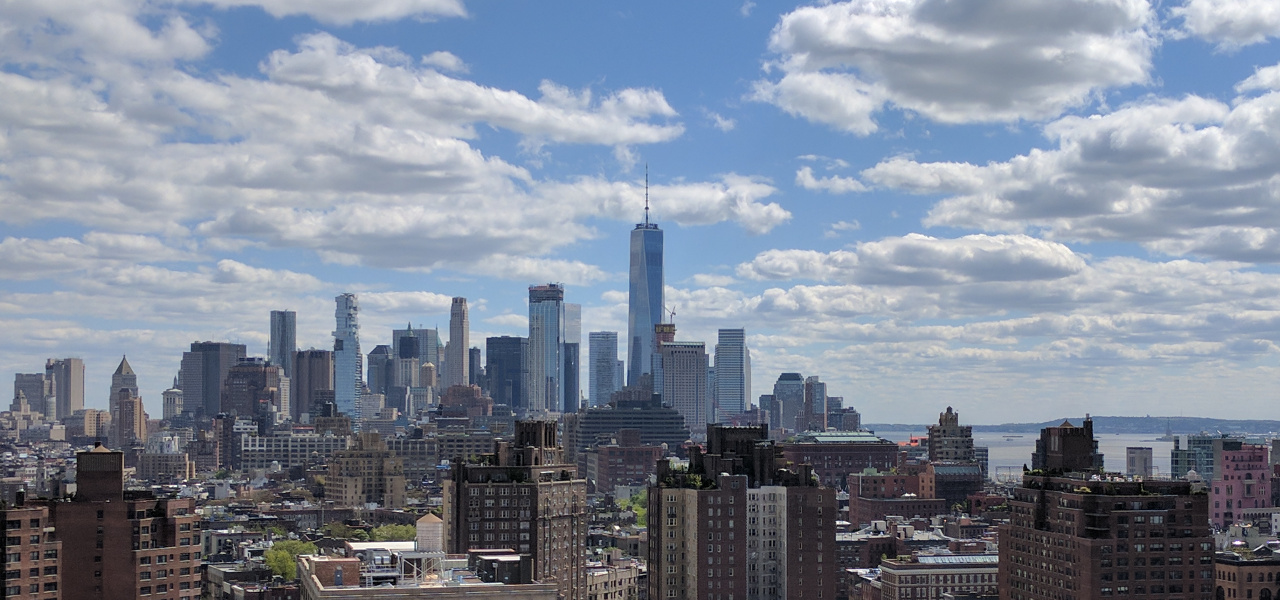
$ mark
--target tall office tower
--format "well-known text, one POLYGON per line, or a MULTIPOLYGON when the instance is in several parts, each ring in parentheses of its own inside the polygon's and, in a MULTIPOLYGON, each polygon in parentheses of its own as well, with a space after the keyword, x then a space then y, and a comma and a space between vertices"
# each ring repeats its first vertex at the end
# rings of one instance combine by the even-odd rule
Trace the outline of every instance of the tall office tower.
POLYGON ((453 297, 450 316, 450 338, 446 346, 445 387, 470 384, 469 353, 469 319, 466 299, 461 297, 453 297))
POLYGON ((663 242, 663 231, 655 224, 650 222, 646 187, 645 220, 632 230, 630 240, 630 256, 628 326, 628 361, 627 386, 637 385, 640 375, 653 373, 653 358, 656 353, 656 346, 654 342, 654 326, 662 322, 664 309, 663 242))
POLYGON ((292 377, 294 356, 297 352, 296 335, 296 312, 289 310, 273 310, 270 314, 270 328, 269 337, 268 360, 273 364, 281 367, 283 376, 292 377))
POLYGON ((246 356, 246 345, 217 342, 192 342, 189 352, 183 354, 179 376, 179 387, 183 390, 184 410, 196 416, 212 417, 220 411, 222 392, 227 373, 242 358, 246 356))
MULTIPOLYGON (((84 408, 84 392, 85 368, 82 360, 78 358, 67 358, 63 359, 47 359, 45 378, 52 381, 51 386, 55 403, 53 413, 54 418, 60 420, 84 408)), ((50 412, 46 405, 45 414, 49 416, 50 412)))
POLYGON ((561 386, 563 381, 565 324, 564 289, 559 283, 529 287, 529 330, 527 362, 529 378, 526 388, 528 396, 527 412, 534 413, 560 410, 562 397, 561 386))
POLYGON ((282 376, 279 368, 260 358, 245 358, 229 370, 224 388, 220 411, 230 416, 251 419, 258 425, 259 434, 266 434, 270 428, 286 414, 291 414, 282 397, 281 390, 282 376))
POLYGON ((112 446, 122 449, 128 448, 146 441, 147 435, 147 416, 144 410, 143 402, 136 392, 127 387, 121 387, 110 399, 112 408, 111 415, 111 429, 109 438, 112 446))
POLYGON ((794 427, 796 423, 796 417, 801 413, 804 403, 804 377, 799 373, 781 373, 775 384, 773 396, 774 402, 781 420, 775 427, 789 429, 794 427))
POLYGON ((334 382, 333 353, 326 350, 311 349, 297 352, 294 361, 295 375, 291 380, 291 397, 290 410, 294 423, 303 422, 303 415, 310 415, 317 402, 317 392, 328 392, 320 395, 327 399, 333 398, 334 382))
POLYGON ((820 487, 809 465, 787 466, 774 443, 768 440, 768 427, 728 427, 713 425, 706 429, 707 450, 692 446, 687 470, 673 468, 669 460, 659 460, 655 483, 648 491, 649 524, 648 565, 648 597, 690 600, 710 598, 769 599, 834 599, 842 568, 836 563, 835 522, 838 517, 835 488, 820 487))
POLYGON ((1210 499, 1206 493, 1193 491, 1188 481, 1131 481, 1082 472, 1071 465, 1085 466, 1093 464, 1092 433, 1076 427, 1069 438, 1064 438, 1060 427, 1043 429, 1041 439, 1070 442, 1048 450, 1055 452, 1054 469, 1065 468, 1067 475, 1024 473, 1022 485, 1013 491, 1009 524, 999 527, 999 587, 1001 599, 1038 600, 1087 600, 1127 596, 1208 600, 1214 597, 1214 541, 1208 519, 1210 499))
POLYGON ((940 413, 938 425, 931 425, 927 427, 929 460, 932 462, 947 461, 971 462, 975 461, 972 426, 960 426, 958 420, 958 413, 953 411, 952 407, 948 406, 944 412, 940 413))
POLYGON ((471 347, 468 352, 469 381, 469 384, 479 386, 483 389, 486 384, 484 376, 482 350, 478 347, 471 347))
POLYGON ((589 405, 594 408, 608 403, 611 395, 622 388, 621 383, 617 378, 618 348, 618 337, 616 332, 608 331, 589 332, 588 339, 589 405))
POLYGON ((507 548, 531 558, 535 579, 555 583, 565 600, 578 600, 587 598, 585 559, 588 512, 586 501, 586 480, 579 477, 577 466, 565 460, 564 450, 556 444, 556 422, 517 421, 514 441, 497 443, 496 453, 475 464, 462 460, 453 463, 451 477, 444 482, 443 507, 446 552, 461 555, 474 548, 507 548))
POLYGON ((131 600, 139 598, 179 598, 183 596, 198 596, 201 585, 199 516, 193 499, 159 496, 149 490, 124 490, 124 454, 100 448, 77 454, 76 496, 69 501, 52 501, 47 504, 55 527, 53 536, 62 543, 61 561, 64 566, 62 597, 77 600, 131 600))
POLYGON ((714 361, 716 378, 716 405, 726 414, 734 415, 744 413, 750 404, 751 393, 750 382, 750 356, 746 342, 745 329, 719 329, 714 361))
POLYGON ((562 390, 563 402, 562 413, 574 413, 578 411, 581 403, 580 380, 581 311, 581 305, 573 303, 564 303, 565 323, 565 332, 563 358, 564 364, 562 390))
POLYGON ((335 315, 336 327, 333 333, 334 339, 334 395, 337 408, 343 414, 354 419, 357 415, 358 400, 364 386, 363 377, 363 356, 359 344, 358 303, 356 294, 346 293, 335 297, 336 306, 335 315))
POLYGON ((699 437, 706 428, 709 418, 706 378, 708 360, 703 342, 673 342, 663 342, 658 356, 662 366, 663 381, 661 391, 664 403, 676 409, 684 418, 686 424, 695 437, 699 437))
POLYGON ((652 382, 652 388, 657 393, 661 393, 663 386, 663 375, 662 362, 659 355, 661 347, 664 343, 675 342, 676 328, 675 323, 657 323, 654 328, 654 334, 653 341, 655 345, 652 363, 652 372, 650 373, 652 382))
POLYGON ((528 350, 528 339, 522 337, 503 336, 486 338, 486 362, 485 370, 488 392, 495 405, 508 405, 517 416, 523 415, 527 407, 525 389, 528 372, 526 363, 528 350))
POLYGON ((420 359, 421 364, 431 363, 439 365, 441 357, 439 350, 440 345, 438 331, 433 329, 415 328, 410 324, 406 329, 393 330, 392 356, 398 357, 406 355, 401 345, 412 343, 414 347, 409 355, 420 359))
POLYGON ((770 394, 761 394, 758 399, 758 404, 759 408, 763 414, 766 422, 770 429, 776 429, 781 427, 781 412, 774 395, 770 394))
POLYGON ((175 380, 175 386, 167 390, 162 393, 162 415, 164 420, 168 421, 176 417, 180 416, 183 411, 183 391, 177 387, 175 380))
POLYGON ((394 358, 391 353, 391 346, 383 344, 377 346, 368 354, 366 375, 367 386, 372 393, 387 394, 393 378, 392 374, 394 367, 394 358))
POLYGON ((805 379, 803 387, 803 405, 799 415, 797 415, 796 428, 797 432, 808 431, 826 431, 827 401, 826 384, 820 381, 818 376, 810 376, 805 379))
POLYGON ((128 389, 134 395, 139 395, 139 391, 136 374, 127 361, 127 357, 122 356, 122 360, 119 364, 117 370, 113 373, 110 391, 113 395, 122 389, 128 389))
POLYGON ((20 397, 25 397, 29 411, 43 415, 46 414, 45 405, 45 397, 53 395, 44 373, 16 373, 14 383, 14 397, 15 401, 20 397))

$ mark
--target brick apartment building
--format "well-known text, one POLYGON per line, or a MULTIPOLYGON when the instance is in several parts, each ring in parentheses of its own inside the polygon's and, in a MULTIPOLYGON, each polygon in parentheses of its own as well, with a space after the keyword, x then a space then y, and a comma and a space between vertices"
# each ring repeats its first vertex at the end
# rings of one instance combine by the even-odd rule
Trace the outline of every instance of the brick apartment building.
POLYGON ((649 489, 648 597, 711 600, 781 598, 834 599, 840 569, 836 560, 835 523, 837 516, 834 488, 819 487, 807 464, 788 471, 781 453, 768 438, 767 425, 744 427, 708 426, 706 454, 692 446, 688 470, 675 470, 666 459, 658 464, 657 483, 649 489))
POLYGON ((449 481, 444 482, 445 549, 450 553, 463 554, 472 549, 504 548, 532 557, 535 579, 544 583, 556 583, 564 599, 571 600, 582 598, 586 583, 585 561, 587 525, 586 481, 578 477, 576 465, 565 463, 563 449, 556 445, 556 423, 536 421, 517 422, 514 442, 499 442, 496 453, 483 456, 477 461, 461 461, 453 463, 449 481))
POLYGON ((0 511, 0 515, 3 519, 3 529, 0 533, 0 552, 4 557, 3 597, 11 599, 32 600, 58 600, 63 598, 62 579, 61 542, 57 540, 49 520, 49 513, 45 506, 25 506, 25 493, 19 491, 16 506, 0 511))
MULTIPOLYGON (((1193 492, 1189 481, 1136 481, 1090 472, 1071 472, 1062 469, 1028 473, 1010 501, 1011 523, 1000 528, 1000 596, 1002 600, 1084 600, 1116 596, 1134 596, 1178 600, 1210 600, 1214 591, 1213 539, 1208 524, 1208 495, 1193 492)), ((1092 440, 1090 420, 1084 427, 1069 431, 1070 445, 1055 442, 1046 434, 1045 450, 1055 454, 1049 464, 1091 469, 1096 451, 1092 440), (1080 429, 1089 429, 1088 435, 1077 435, 1080 429)))
POLYGON ((191 498, 160 498, 148 493, 123 489, 124 454, 98 448, 77 454, 77 492, 74 498, 47 502, 55 538, 62 543, 60 558, 64 569, 74 569, 74 575, 62 578, 63 597, 78 600, 193 600, 200 596, 200 524, 191 498))

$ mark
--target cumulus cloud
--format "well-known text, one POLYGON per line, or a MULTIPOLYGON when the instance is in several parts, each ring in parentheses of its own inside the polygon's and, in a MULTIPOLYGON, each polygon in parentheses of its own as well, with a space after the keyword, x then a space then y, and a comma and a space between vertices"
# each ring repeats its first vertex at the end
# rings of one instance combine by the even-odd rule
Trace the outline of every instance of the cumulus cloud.
POLYGON ((738 276, 752 279, 804 279, 853 283, 865 285, 922 286, 979 282, 1050 280, 1070 276, 1085 269, 1085 261, 1064 245, 1021 235, 972 235, 954 239, 942 239, 916 234, 857 244, 854 250, 840 250, 827 253, 808 250, 772 250, 762 253, 750 262, 738 266, 738 276))
POLYGON ((247 6, 259 7, 276 18, 299 15, 306 15, 324 23, 339 25, 347 25, 357 22, 372 22, 393 20, 410 17, 428 19, 466 16, 465 8, 460 0, 183 0, 192 4, 207 4, 223 8, 247 6))
POLYGON ((839 221, 830 225, 828 229, 824 234, 824 237, 829 238, 839 237, 842 233, 847 232, 860 230, 861 226, 860 222, 856 220, 850 221, 839 221))
POLYGON ((427 55, 423 56, 421 60, 422 64, 436 67, 448 71, 465 73, 468 69, 465 63, 457 56, 447 51, 438 51, 427 55))
MULTIPOLYGON (((1045 134, 1058 147, 1033 151, 1006 161, 978 165, 966 163, 925 163, 906 158, 892 158, 862 172, 862 180, 883 187, 944 196, 929 212, 924 224, 1002 231, 1040 230, 1055 238, 1085 240, 1131 240, 1162 252, 1197 255, 1234 260, 1275 261, 1280 255, 1274 241, 1280 222, 1276 199, 1280 184, 1280 146, 1275 141, 1280 133, 1280 93, 1268 90, 1256 96, 1240 98, 1232 105, 1195 96, 1178 99, 1148 99, 1099 116, 1064 118, 1046 125, 1045 134)), ((1248 89, 1264 89, 1271 72, 1264 69, 1248 81, 1248 89)))
POLYGON ((840 194, 862 192, 866 190, 865 186, 855 179, 832 175, 827 177, 819 178, 815 177, 811 167, 805 166, 799 169, 796 174, 796 184, 808 190, 821 191, 833 194, 840 194))
POLYGON ((1153 12, 1146 0, 988 0, 958 3, 941 0, 892 0, 883 2, 842 2, 802 7, 784 16, 771 34, 770 48, 777 56, 768 66, 781 72, 781 78, 756 81, 752 98, 776 105, 791 114, 850 133, 865 135, 878 129, 873 116, 887 104, 945 123, 1002 122, 1055 117, 1067 109, 1085 104, 1100 90, 1148 82, 1155 39, 1153 32, 1153 12))
POLYGON ((1169 8, 1171 16, 1182 20, 1182 31, 1218 44, 1225 50, 1263 42, 1269 37, 1280 35, 1280 5, 1268 0, 1186 0, 1180 5, 1169 8))

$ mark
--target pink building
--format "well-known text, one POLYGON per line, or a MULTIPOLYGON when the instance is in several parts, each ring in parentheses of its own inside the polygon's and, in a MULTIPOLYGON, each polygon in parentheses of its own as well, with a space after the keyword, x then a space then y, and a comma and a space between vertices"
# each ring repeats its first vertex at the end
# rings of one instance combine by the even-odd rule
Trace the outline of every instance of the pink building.
POLYGON ((1270 506, 1270 480, 1271 472, 1267 446, 1247 444, 1236 441, 1224 441, 1217 464, 1215 476, 1210 491, 1212 496, 1211 521, 1215 527, 1224 528, 1234 523, 1240 509, 1263 508, 1270 506))

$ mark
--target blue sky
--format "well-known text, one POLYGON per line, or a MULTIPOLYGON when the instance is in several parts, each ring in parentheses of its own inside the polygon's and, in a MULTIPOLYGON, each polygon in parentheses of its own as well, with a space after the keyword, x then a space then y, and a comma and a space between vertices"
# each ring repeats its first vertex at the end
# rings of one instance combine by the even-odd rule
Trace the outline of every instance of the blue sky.
POLYGON ((153 414, 191 340, 232 340, 265 354, 269 310, 296 309, 301 346, 329 347, 335 295, 358 292, 366 351, 405 322, 447 329, 450 296, 469 298, 474 346, 490 335, 526 335, 526 286, 556 280, 583 309, 583 331, 625 331, 627 235, 642 211, 647 164, 654 218, 666 231, 667 294, 681 339, 713 342, 718 327, 747 327, 753 360, 753 393, 766 393, 782 370, 820 376, 870 421, 923 421, 950 404, 975 424, 1044 419, 1079 413, 1253 417, 1276 396, 1280 346, 1280 52, 1280 10, 1269 0, 885 0, 820 4, 667 2, 638 5, 430 0, 109 0, 92 4, 23 0, 0 5, 0 364, 7 373, 39 371, 46 356, 82 356, 88 368, 87 405, 105 407, 109 374, 127 353, 153 414))

